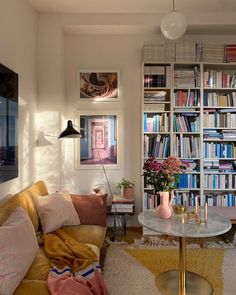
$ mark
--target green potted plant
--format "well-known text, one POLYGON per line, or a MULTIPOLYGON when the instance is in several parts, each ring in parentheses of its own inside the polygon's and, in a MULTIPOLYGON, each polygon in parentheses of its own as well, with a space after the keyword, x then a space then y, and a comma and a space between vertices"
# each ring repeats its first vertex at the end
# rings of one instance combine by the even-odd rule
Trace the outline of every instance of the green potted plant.
POLYGON ((134 195, 134 181, 131 181, 124 178, 122 178, 122 180, 116 184, 116 187, 120 189, 122 192, 123 190, 123 195, 124 197, 129 199, 133 199, 134 195))

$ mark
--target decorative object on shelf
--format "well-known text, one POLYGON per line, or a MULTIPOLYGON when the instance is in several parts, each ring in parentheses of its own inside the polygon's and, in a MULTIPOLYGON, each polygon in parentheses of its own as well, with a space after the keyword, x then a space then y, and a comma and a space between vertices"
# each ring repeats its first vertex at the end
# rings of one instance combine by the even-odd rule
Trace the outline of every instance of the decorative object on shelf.
POLYGON ((133 199, 134 197, 134 185, 135 185, 133 181, 128 180, 124 178, 123 177, 121 181, 117 183, 116 187, 123 190, 123 196, 128 199, 133 199))
POLYGON ((145 183, 148 185, 152 185, 155 193, 160 192, 160 204, 157 209, 157 211, 161 218, 171 218, 171 209, 170 209, 173 199, 173 191, 176 187, 176 183, 178 182, 179 178, 179 173, 183 172, 186 168, 188 164, 180 160, 173 156, 170 156, 161 162, 154 158, 150 158, 145 161, 143 168, 143 175, 145 179, 145 183), (171 200, 170 198, 170 194, 171 192, 171 200))
POLYGON ((162 18, 161 23, 161 31, 164 36, 169 39, 174 40, 179 38, 183 36, 187 28, 187 24, 185 16, 180 12, 176 10, 175 9, 175 0, 173 0, 173 10, 170 12, 169 12, 162 18))

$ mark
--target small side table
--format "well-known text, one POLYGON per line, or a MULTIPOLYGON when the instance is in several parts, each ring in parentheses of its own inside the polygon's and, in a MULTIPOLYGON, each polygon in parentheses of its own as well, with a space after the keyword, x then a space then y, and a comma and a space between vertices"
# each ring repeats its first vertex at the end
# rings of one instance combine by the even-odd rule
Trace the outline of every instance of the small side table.
POLYGON ((129 215, 134 215, 135 213, 135 207, 133 207, 133 211, 129 212, 118 211, 120 210, 118 208, 116 212, 112 212, 111 210, 111 206, 107 206, 107 215, 111 215, 113 216, 113 220, 114 234, 114 236, 116 231, 117 225, 116 215, 117 216, 119 216, 121 220, 122 231, 122 235, 126 236, 126 216, 129 215))

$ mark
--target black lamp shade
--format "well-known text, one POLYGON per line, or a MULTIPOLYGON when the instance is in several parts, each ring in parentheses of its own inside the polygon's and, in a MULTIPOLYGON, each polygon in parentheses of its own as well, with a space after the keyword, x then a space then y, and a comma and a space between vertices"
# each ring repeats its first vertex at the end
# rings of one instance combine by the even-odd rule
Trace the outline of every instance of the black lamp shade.
POLYGON ((74 130, 73 124, 71 120, 68 120, 67 122, 67 126, 65 130, 61 132, 61 133, 58 137, 58 139, 65 138, 79 138, 81 137, 81 133, 76 130, 75 128, 74 130))

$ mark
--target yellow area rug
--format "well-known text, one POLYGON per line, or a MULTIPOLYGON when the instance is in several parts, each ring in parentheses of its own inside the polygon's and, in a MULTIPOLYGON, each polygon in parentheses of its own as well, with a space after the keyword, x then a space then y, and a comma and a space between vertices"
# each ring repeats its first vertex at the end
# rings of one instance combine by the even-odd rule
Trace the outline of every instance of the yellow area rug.
MULTIPOLYGON (((187 249, 187 253, 186 268, 187 270, 198 274, 204 277, 210 282, 213 287, 215 295, 221 295, 223 292, 223 287, 222 268, 224 257, 224 249, 212 249, 194 248, 192 249, 187 249)), ((163 272, 171 270, 177 270, 178 268, 179 254, 178 249, 125 249, 125 251, 136 259, 156 276, 163 272)))
MULTIPOLYGON (((104 278, 111 295, 161 295, 155 284, 155 277, 162 272, 174 269, 178 269, 178 248, 168 248, 140 247, 114 246, 110 245, 107 250, 104 266, 104 278)), ((217 248, 191 248, 187 247, 187 257, 186 262, 187 266, 187 270, 197 273, 204 277, 212 284, 214 291, 214 295, 236 295, 236 281, 235 277, 236 269, 236 248, 229 249, 217 248)))

